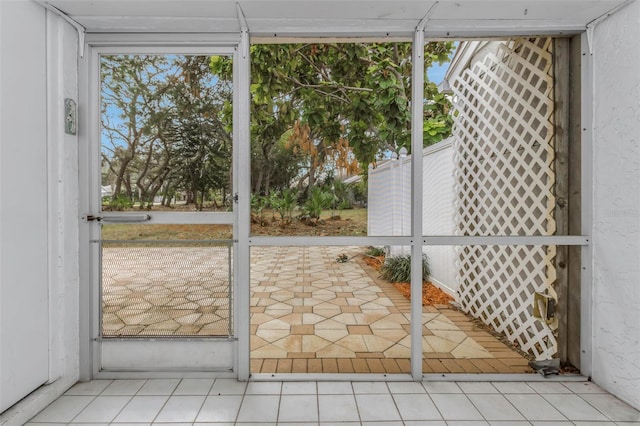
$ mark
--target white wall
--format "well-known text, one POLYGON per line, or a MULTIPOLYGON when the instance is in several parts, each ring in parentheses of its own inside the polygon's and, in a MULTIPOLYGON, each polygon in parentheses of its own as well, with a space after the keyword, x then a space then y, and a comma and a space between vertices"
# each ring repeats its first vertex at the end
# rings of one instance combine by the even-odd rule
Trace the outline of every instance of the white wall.
POLYGON ((1 98, 0 193, 0 333, 2 337, 0 353, 0 412, 5 409, 48 380, 48 298, 47 211, 46 80, 45 12, 40 6, 26 2, 2 2, 1 27, 2 34, 1 98))
POLYGON ((64 97, 77 98, 77 82, 76 35, 72 27, 47 12, 33 1, 4 1, 0 2, 0 89, 2 94, 0 106, 0 362, 0 425, 21 425, 78 380, 78 283, 77 138, 65 135, 62 126, 64 97))
POLYGON ((593 347, 592 376, 594 381, 623 400, 640 409, 640 45, 640 2, 636 1, 610 17, 595 28, 593 48, 594 78, 593 177, 594 181, 593 238, 593 347))

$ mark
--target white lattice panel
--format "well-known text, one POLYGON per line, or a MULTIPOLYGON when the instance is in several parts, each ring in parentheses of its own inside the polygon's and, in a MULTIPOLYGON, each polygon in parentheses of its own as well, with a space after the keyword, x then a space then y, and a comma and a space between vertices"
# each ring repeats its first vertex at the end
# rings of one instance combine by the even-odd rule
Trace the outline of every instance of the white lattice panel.
MULTIPOLYGON (((553 190, 555 179, 554 171, 553 92, 553 40, 549 38, 519 39, 499 44, 498 48, 489 50, 453 81, 456 109, 454 130, 455 168, 455 231, 457 235, 552 235, 555 231, 553 190)), ((555 246, 478 246, 460 248, 458 252, 458 278, 460 302, 464 310, 492 326, 538 359, 550 359, 558 350, 553 331, 531 316, 533 292, 548 290, 553 294, 555 246)))

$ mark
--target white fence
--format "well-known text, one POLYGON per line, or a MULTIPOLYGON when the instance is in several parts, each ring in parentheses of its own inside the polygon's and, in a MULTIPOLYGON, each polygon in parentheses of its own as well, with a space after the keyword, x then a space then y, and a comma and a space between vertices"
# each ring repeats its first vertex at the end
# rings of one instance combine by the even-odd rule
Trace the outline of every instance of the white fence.
MULTIPOLYGON (((387 236, 410 235, 411 231, 411 157, 401 155, 401 158, 389 161, 369 170, 368 183, 368 235, 387 236)), ((423 235, 451 235, 454 231, 454 180, 453 176, 454 156, 452 145, 452 137, 423 150, 423 235)), ((456 279, 455 253, 453 247, 446 246, 432 247, 424 247, 424 253, 428 256, 431 273, 431 281, 453 296, 457 291, 456 279)), ((395 255, 409 253, 409 247, 391 247, 391 254, 395 255)))

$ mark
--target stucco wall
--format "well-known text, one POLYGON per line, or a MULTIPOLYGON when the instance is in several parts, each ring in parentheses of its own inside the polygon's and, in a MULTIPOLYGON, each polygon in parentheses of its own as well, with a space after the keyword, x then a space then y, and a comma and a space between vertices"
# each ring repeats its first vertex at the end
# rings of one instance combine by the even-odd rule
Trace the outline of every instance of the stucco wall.
POLYGON ((640 2, 636 1, 601 23, 595 28, 593 48, 594 77, 593 177, 594 181, 593 242, 593 348, 592 377, 596 383, 637 408, 640 408, 640 44, 640 2))
POLYGON ((46 65, 45 10, 30 2, 7 2, 1 4, 0 27, 2 33, 0 47, 2 58, 1 72, 0 175, 0 332, 2 339, 0 350, 0 412, 48 380, 48 314, 47 195, 46 104, 46 65))
POLYGON ((0 1, 0 89, 2 94, 0 108, 0 356, 0 423, 4 426, 23 424, 78 380, 78 275, 77 138, 63 133, 64 97, 77 98, 77 38, 73 27, 32 1, 0 1))

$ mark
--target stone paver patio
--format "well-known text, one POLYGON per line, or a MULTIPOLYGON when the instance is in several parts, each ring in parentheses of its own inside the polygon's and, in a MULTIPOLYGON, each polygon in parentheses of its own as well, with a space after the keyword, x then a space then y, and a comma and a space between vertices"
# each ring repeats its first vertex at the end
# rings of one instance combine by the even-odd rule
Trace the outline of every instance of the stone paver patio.
MULTIPOLYGON (((410 303, 390 284, 377 278, 377 272, 361 260, 362 247, 257 247, 252 250, 251 348, 252 373, 397 373, 410 371, 410 303), (344 253, 350 260, 340 264, 335 260, 344 253)), ((527 360, 471 321, 467 316, 446 306, 424 307, 422 316, 423 326, 423 372, 430 373, 515 373, 531 372, 527 360)))
POLYGON ((227 246, 214 245, 208 246, 177 246, 164 247, 135 246, 131 247, 105 246, 102 252, 102 293, 103 307, 102 332, 104 337, 197 335, 204 336, 229 336, 230 301, 229 296, 229 250, 227 246))
MULTIPOLYGON (((392 285, 378 278, 377 272, 362 260, 363 247, 253 247, 251 255, 251 368, 253 373, 395 373, 410 372, 410 304, 392 285), (335 261, 343 253, 349 260, 343 263, 335 261)), ((228 334, 229 304, 228 281, 228 249, 224 247, 112 247, 103 249, 103 336, 224 336, 228 334)), ((531 372, 526 359, 478 326, 464 314, 441 304, 423 308, 423 372, 428 373, 513 373, 531 372)))

